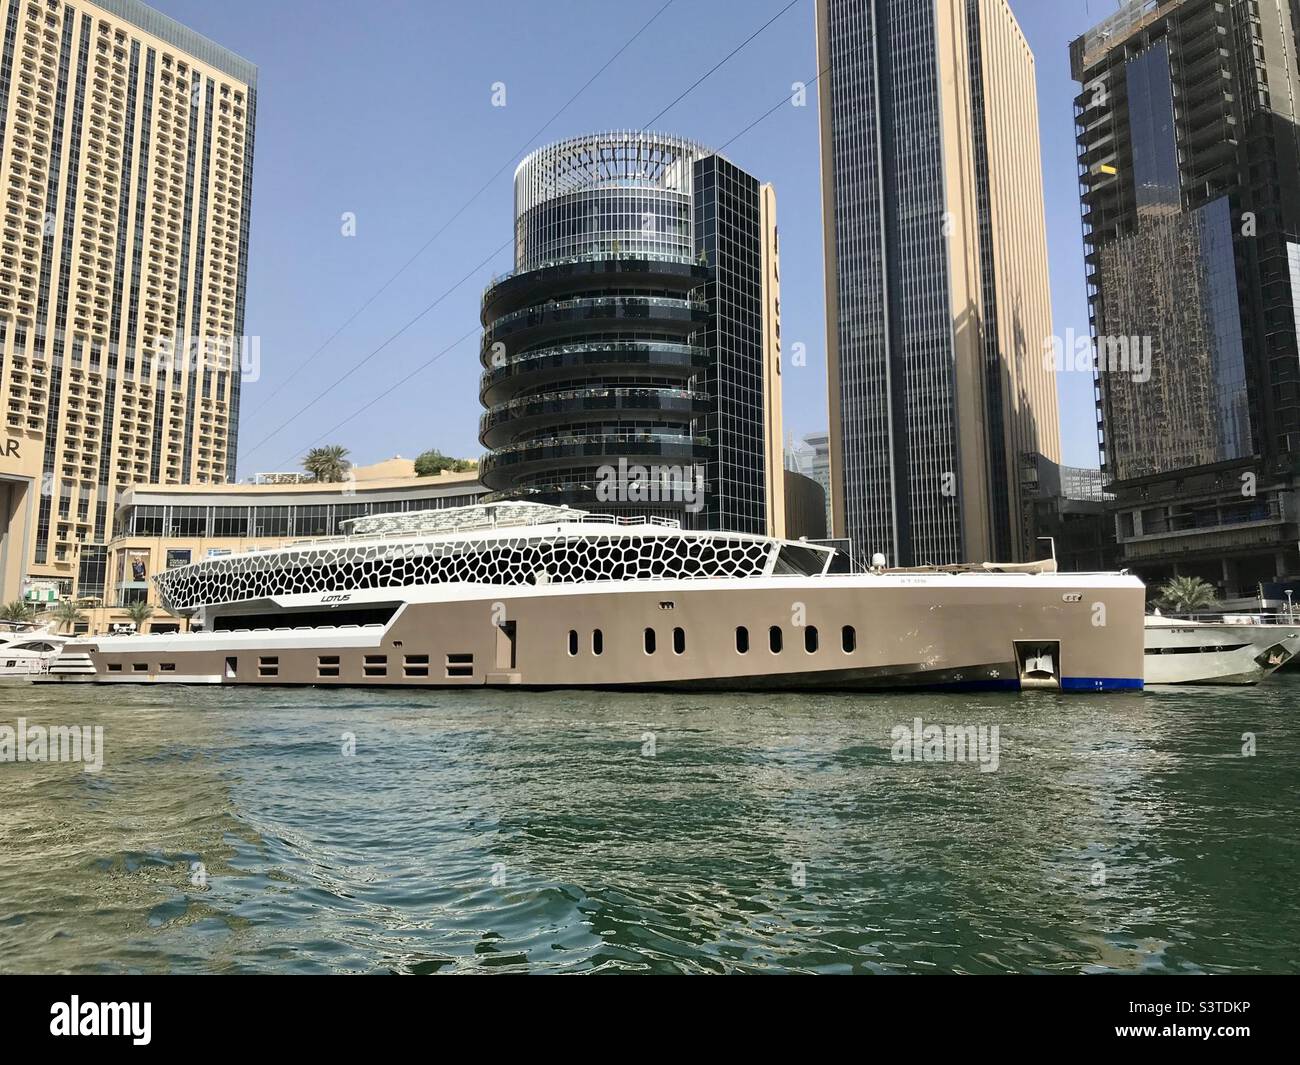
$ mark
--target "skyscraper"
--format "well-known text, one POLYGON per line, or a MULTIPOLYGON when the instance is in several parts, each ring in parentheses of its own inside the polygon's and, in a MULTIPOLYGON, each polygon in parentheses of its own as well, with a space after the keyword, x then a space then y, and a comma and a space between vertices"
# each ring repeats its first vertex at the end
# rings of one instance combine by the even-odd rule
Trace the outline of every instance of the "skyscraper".
POLYGON ((1076 102, 1077 143, 1104 469, 1112 492, 1124 562, 1152 582, 1177 573, 1208 578, 1228 597, 1254 596, 1259 582, 1300 571, 1300 346, 1300 76, 1295 5, 1289 0, 1140 0, 1128 3, 1071 45, 1072 72, 1082 88, 1076 102))
POLYGON ((1043 358, 1043 343, 1052 333, 1033 54, 1005 0, 818 0, 817 19, 826 282, 834 536, 847 536, 860 557, 883 551, 893 564, 1028 557, 1019 474, 1019 455, 1032 451, 1059 460, 1059 429, 1055 383, 1043 358))
POLYGON ((481 443, 490 450, 481 467, 483 482, 502 497, 531 499, 612 513, 658 513, 693 527, 780 534, 784 522, 779 373, 779 281, 774 192, 719 154, 681 138, 641 132, 616 132, 579 137, 540 149, 521 162, 515 177, 515 271, 491 284, 483 298, 481 443))
POLYGON ((831 481, 830 438, 827 432, 806 435, 797 445, 792 442, 785 450, 785 469, 799 473, 815 481, 823 490, 826 515, 827 536, 832 526, 831 509, 831 481))
POLYGON ((16 598, 25 581, 44 578, 66 593, 79 566, 104 551, 117 494, 136 482, 218 482, 234 478, 256 93, 256 67, 136 0, 7 0, 0 49, 0 170, 5 204, 0 229, 0 393, 6 420, 0 454, 0 582, 4 599, 16 598))

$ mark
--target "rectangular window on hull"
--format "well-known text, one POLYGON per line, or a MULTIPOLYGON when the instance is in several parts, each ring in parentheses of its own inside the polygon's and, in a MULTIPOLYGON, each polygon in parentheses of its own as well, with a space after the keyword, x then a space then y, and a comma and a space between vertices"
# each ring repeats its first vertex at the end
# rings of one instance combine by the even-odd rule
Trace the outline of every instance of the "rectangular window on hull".
POLYGON ((429 676, 429 656, 425 654, 405 655, 404 662, 404 676, 412 678, 423 678, 429 676))
POLYGON ((447 678, 468 678, 473 676, 474 670, 474 657, 472 653, 450 653, 446 655, 445 669, 447 678))
POLYGON ((398 609, 397 603, 370 607, 342 608, 301 611, 280 611, 240 614, 223 614, 214 618, 211 625, 212 631, 229 631, 242 629, 315 628, 385 624, 392 619, 398 609))
POLYGON ((387 655, 381 655, 369 654, 364 656, 363 671, 365 677, 387 677, 387 655))
POLYGON ((318 678, 338 678, 340 675, 340 658, 336 655, 331 656, 318 656, 318 678))

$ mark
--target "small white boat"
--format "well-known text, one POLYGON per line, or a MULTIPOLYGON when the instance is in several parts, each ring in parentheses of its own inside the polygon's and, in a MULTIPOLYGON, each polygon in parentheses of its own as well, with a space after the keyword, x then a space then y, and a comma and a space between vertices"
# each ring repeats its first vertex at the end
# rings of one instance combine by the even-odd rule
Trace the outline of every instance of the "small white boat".
POLYGON ((34 630, 0 632, 0 679, 11 678, 28 679, 48 672, 50 664, 60 653, 72 637, 34 630))
POLYGON ((1279 624, 1243 618, 1227 618, 1221 621, 1197 621, 1157 615, 1145 618, 1145 684, 1150 685, 1195 684, 1250 685, 1259 683, 1300 653, 1300 622, 1279 624))

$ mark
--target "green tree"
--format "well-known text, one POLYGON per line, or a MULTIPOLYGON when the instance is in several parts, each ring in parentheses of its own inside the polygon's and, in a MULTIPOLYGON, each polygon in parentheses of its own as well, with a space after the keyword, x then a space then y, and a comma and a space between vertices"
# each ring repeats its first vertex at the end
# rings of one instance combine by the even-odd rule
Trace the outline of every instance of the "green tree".
POLYGON ((1160 589, 1159 603, 1175 613, 1191 614, 1205 611, 1217 605, 1218 599, 1213 586, 1200 578, 1192 576, 1180 576, 1172 578, 1160 589))
POLYGON ((328 445, 311 449, 303 461, 303 467, 316 481, 334 483, 343 481, 351 465, 347 460, 348 449, 338 445, 328 445))
POLYGON ((143 631, 143 626, 154 613, 154 609, 147 601, 139 600, 126 606, 126 613, 136 627, 137 631, 143 631))
POLYGON ((53 617, 57 621, 59 630, 74 631, 77 624, 85 620, 85 616, 74 600, 68 599, 59 601, 52 611, 53 617))
POLYGON ((18 599, 5 604, 0 610, 0 620, 12 622, 21 622, 34 620, 36 613, 35 608, 24 600, 18 599))
POLYGON ((472 460, 460 459, 448 456, 436 449, 430 449, 420 454, 415 460, 414 467, 416 474, 421 477, 436 475, 446 470, 457 472, 467 472, 476 468, 476 464, 472 460))

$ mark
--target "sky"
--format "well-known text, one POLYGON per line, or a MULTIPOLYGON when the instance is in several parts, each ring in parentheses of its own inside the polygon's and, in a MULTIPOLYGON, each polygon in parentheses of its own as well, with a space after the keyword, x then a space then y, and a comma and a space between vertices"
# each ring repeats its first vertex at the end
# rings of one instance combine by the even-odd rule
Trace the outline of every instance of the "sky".
MULTIPOLYGON (((715 148, 776 190, 781 253, 783 348, 804 344, 806 366, 786 365, 783 376, 785 432, 798 436, 826 429, 825 323, 816 93, 803 108, 790 104, 791 84, 815 78, 814 0, 367 0, 153 0, 151 5, 259 65, 259 76, 245 333, 259 339, 260 372, 243 386, 238 476, 297 468, 307 447, 342 443, 358 465, 435 448, 454 456, 478 457, 478 301, 489 280, 512 267, 513 173, 518 160, 540 144, 599 130, 649 128, 689 137, 715 148), (735 55, 696 86, 697 80, 735 48, 735 55)), ((1036 57, 1055 333, 1088 333, 1068 51, 1069 41, 1117 9, 1117 0, 1010 0, 1036 57)), ((1091 377, 1059 374, 1063 462, 1096 467, 1097 451, 1091 377)))

